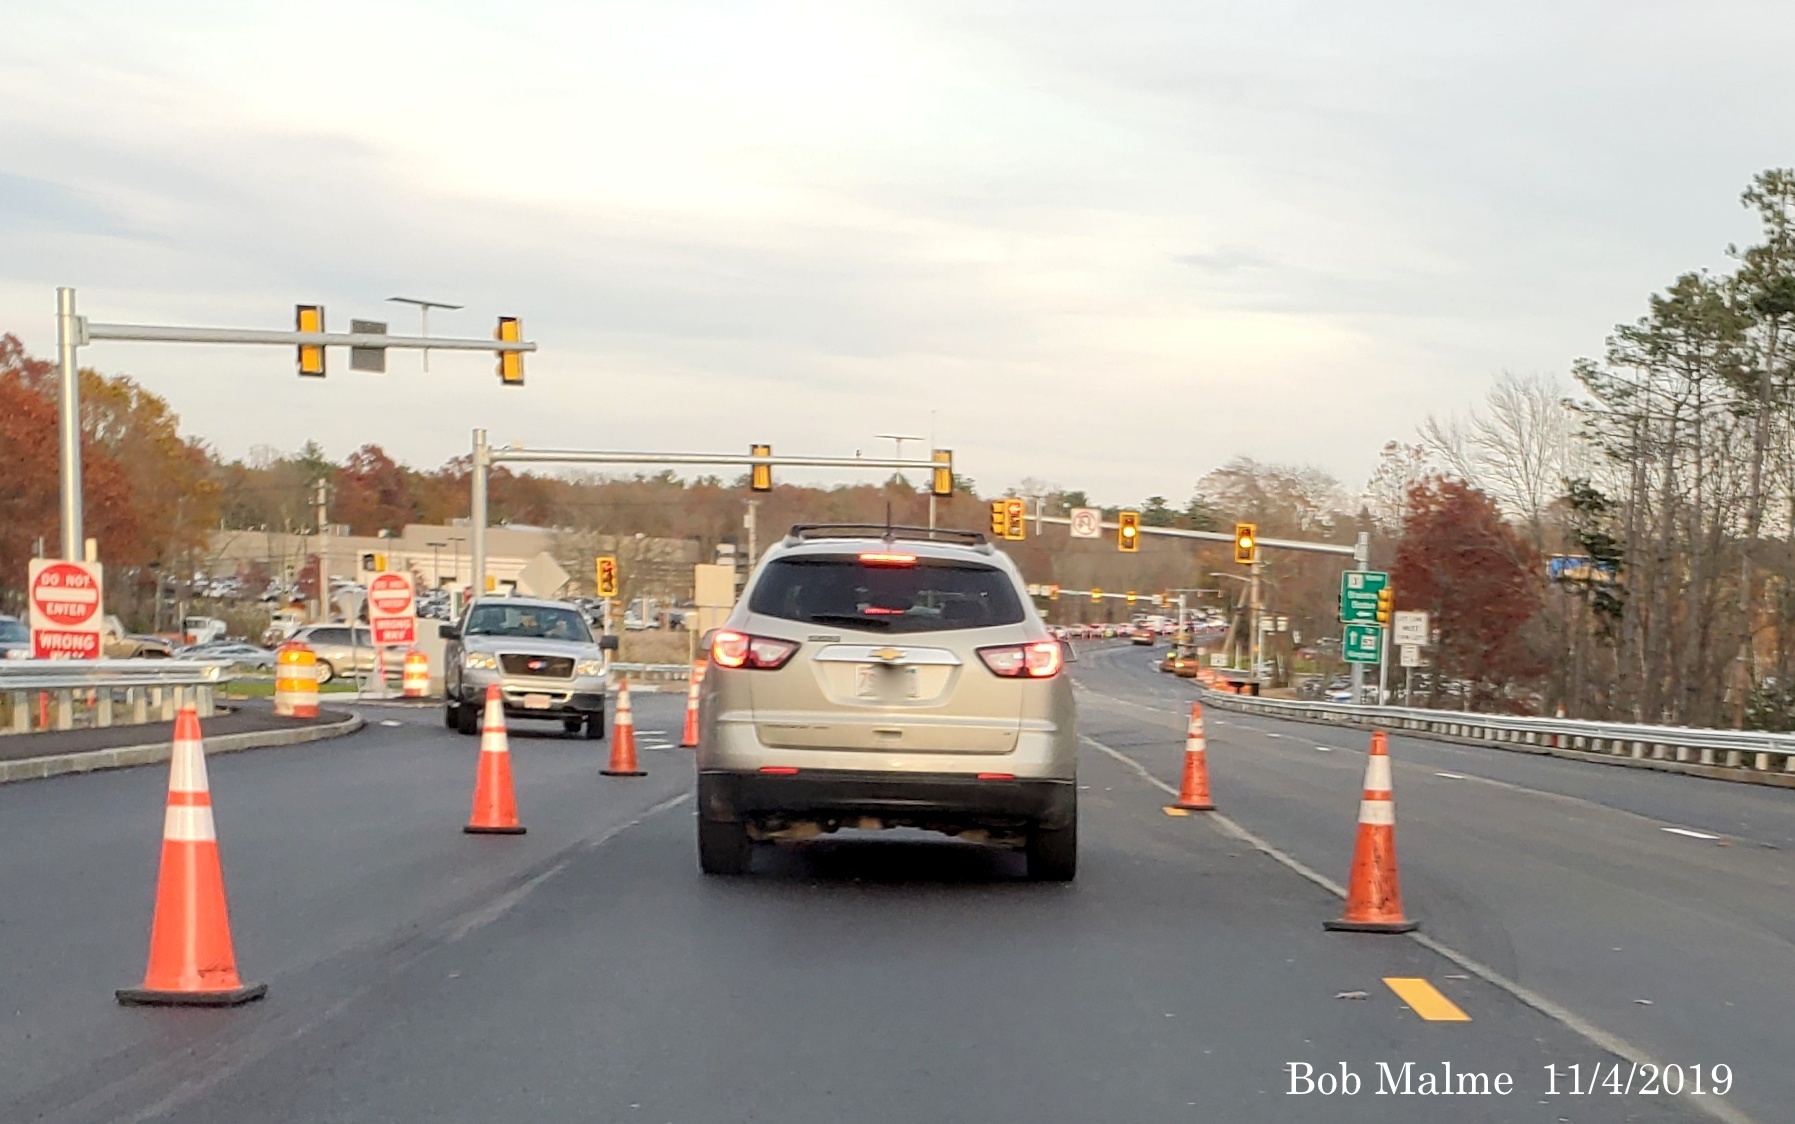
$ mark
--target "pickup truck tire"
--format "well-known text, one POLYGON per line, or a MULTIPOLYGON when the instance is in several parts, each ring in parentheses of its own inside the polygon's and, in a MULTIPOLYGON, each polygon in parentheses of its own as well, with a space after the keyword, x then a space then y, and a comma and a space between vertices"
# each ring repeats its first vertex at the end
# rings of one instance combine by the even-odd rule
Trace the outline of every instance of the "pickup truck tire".
POLYGON ((584 731, 586 740, 603 740, 605 736, 605 720, 603 711, 588 715, 585 721, 584 731))
POLYGON ((732 876, 746 874, 749 869, 752 851, 752 842, 748 835, 746 825, 740 822, 712 821, 700 817, 697 821, 699 859, 701 870, 708 875, 732 876))
POLYGON ((457 730, 461 735, 472 736, 480 733, 483 716, 480 708, 470 704, 462 703, 457 708, 457 730))
POLYGON ((444 713, 444 722, 446 727, 452 730, 458 729, 461 706, 452 699, 445 702, 444 713))

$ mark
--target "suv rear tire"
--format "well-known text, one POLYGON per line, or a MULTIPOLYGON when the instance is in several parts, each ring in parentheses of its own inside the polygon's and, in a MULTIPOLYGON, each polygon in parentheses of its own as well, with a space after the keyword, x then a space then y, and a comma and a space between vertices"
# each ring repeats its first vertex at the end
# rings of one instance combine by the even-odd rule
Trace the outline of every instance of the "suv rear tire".
POLYGON ((1030 831, 1025 848, 1028 878, 1034 881, 1068 882, 1075 879, 1077 867, 1077 821, 1074 817, 1065 828, 1054 829, 1034 828, 1030 831))
POLYGON ((698 818, 698 844, 700 867, 705 874, 733 876, 748 873, 753 847, 745 824, 738 822, 714 821, 698 818))

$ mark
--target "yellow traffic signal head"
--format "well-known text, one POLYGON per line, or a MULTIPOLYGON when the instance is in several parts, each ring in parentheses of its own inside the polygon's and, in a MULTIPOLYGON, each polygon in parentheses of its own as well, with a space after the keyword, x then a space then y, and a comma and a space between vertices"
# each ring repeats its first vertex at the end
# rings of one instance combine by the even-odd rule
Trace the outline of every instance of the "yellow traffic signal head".
MULTIPOLYGON (((750 489, 755 492, 769 492, 773 490, 772 466, 768 464, 753 464, 750 470, 750 489)), ((751 446, 751 456, 758 458, 771 458, 771 448, 770 444, 756 444, 751 446)))
POLYGON ((1240 564, 1252 564, 1256 558, 1257 545, 1256 524, 1250 523, 1237 523, 1235 528, 1234 545, 1235 561, 1240 564))
POLYGON ((937 449, 932 451, 932 459, 939 467, 932 469, 931 494, 940 497, 953 495, 952 451, 948 450, 937 449))
POLYGON ((1101 589, 1093 588, 1090 592, 1090 598, 1095 603, 1101 603, 1103 596, 1101 589))
POLYGON ((615 556, 601 556, 596 559, 596 596, 608 598, 618 596, 618 570, 615 556))
POLYGON ((1006 537, 1006 526, 1007 522, 1006 511, 1007 506, 1004 500, 995 500, 990 503, 991 511, 991 532, 993 536, 999 538, 1006 537))
MULTIPOLYGON (((300 344, 297 348, 297 374, 308 377, 326 377, 325 357, 325 347, 321 344, 300 344)), ((307 305, 297 305, 296 310, 296 332, 321 333, 325 331, 323 306, 307 305)))
POLYGON ((1376 619, 1380 624, 1388 623, 1391 617, 1393 608, 1393 591, 1390 587, 1386 586, 1377 593, 1376 619))
MULTIPOLYGON (((521 386, 524 382, 523 353, 519 351, 501 351, 496 353, 498 358, 497 372, 503 386, 521 386)), ((494 336, 501 342, 522 342, 521 323, 517 317, 502 317, 498 318, 494 336)))
POLYGON ((1121 552, 1138 552, 1140 539, 1140 514, 1135 511, 1121 511, 1118 516, 1117 546, 1121 552))
POLYGON ((1017 497, 1004 501, 1004 514, 1005 518, 1004 537, 1010 540, 1022 540, 1026 538, 1025 507, 1023 501, 1017 497))

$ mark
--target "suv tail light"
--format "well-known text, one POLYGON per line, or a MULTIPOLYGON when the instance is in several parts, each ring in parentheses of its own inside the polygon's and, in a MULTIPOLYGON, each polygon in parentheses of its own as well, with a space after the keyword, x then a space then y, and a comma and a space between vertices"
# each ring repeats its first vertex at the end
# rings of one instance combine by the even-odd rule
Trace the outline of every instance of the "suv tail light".
POLYGON ((1063 667, 1063 651, 1059 641, 1047 640, 1023 645, 982 648, 978 650, 978 654, 989 670, 1000 677, 1045 679, 1056 675, 1063 667))
POLYGON ((711 660, 724 668, 741 668, 761 670, 774 670, 784 665, 798 650, 798 643, 769 638, 752 636, 731 630, 720 630, 714 636, 711 648, 711 660))

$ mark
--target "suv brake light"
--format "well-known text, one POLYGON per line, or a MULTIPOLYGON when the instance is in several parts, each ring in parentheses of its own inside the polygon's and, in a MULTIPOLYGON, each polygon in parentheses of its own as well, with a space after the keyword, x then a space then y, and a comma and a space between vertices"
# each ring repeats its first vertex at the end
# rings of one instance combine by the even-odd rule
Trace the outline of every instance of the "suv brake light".
POLYGON ((752 636, 731 630, 721 630, 714 636, 711 648, 711 660, 724 668, 742 668, 760 670, 774 670, 784 665, 798 650, 798 643, 769 638, 752 636))
POLYGON ((916 564, 918 558, 914 554, 895 552, 863 552, 857 557, 860 563, 868 566, 911 567, 916 564))
POLYGON ((1062 669, 1064 660, 1063 649, 1058 641, 1048 640, 1022 645, 980 648, 978 654, 989 670, 1000 677, 1045 679, 1054 676, 1062 669))

